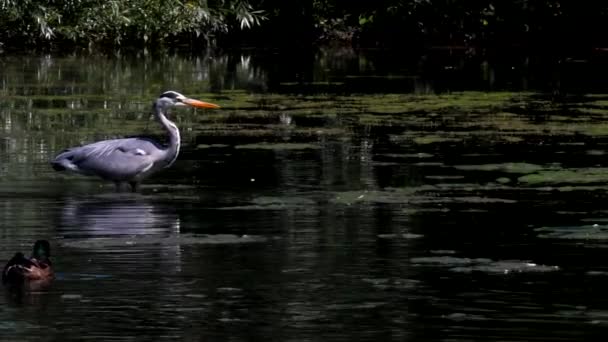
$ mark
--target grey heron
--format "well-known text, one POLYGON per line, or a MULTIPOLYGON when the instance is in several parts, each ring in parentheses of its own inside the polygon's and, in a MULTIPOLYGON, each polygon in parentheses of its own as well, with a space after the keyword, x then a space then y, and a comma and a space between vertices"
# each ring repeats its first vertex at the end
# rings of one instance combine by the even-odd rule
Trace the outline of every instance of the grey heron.
POLYGON ((119 190, 122 183, 127 182, 131 185, 132 191, 136 191, 139 183, 148 176, 164 168, 170 167, 175 161, 180 149, 180 134, 177 125, 167 118, 169 108, 176 106, 190 106, 200 108, 219 108, 218 105, 189 98, 175 91, 165 91, 153 104, 153 113, 161 125, 167 132, 169 140, 168 145, 163 145, 151 139, 139 137, 105 140, 77 147, 69 148, 58 154, 51 162, 52 167, 57 171, 69 171, 90 176, 97 176, 107 180, 114 181, 119 190))

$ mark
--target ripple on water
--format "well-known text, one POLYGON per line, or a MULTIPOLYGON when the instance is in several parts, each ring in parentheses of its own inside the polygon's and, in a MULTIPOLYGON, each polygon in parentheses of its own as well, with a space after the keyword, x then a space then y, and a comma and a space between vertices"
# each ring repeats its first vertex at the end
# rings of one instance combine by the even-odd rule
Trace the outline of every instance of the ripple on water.
POLYGON ((454 165, 453 167, 456 169, 466 171, 489 171, 509 173, 516 173, 524 174, 533 173, 544 169, 544 167, 540 165, 525 163, 504 163, 500 164, 492 164, 470 165, 454 165))
POLYGON ((305 150, 310 149, 314 150, 322 148, 320 146, 315 144, 309 143, 257 143, 253 144, 248 144, 238 145, 234 147, 237 149, 253 149, 274 150, 305 150))
POLYGON ((583 306, 565 310, 557 311, 557 315, 567 317, 571 319, 583 319, 589 324, 597 325, 599 324, 604 325, 608 325, 608 311, 602 310, 590 310, 588 307, 583 306))
POLYGON ((406 239, 415 239, 423 237, 425 235, 420 234, 408 233, 405 233, 401 234, 378 234, 377 237, 383 239, 401 239, 399 238, 406 239))
POLYGON ((560 270, 558 266, 542 265, 536 264, 528 261, 516 260, 500 260, 496 261, 485 258, 464 258, 449 256, 438 256, 434 257, 421 257, 411 258, 410 261, 416 265, 423 265, 444 266, 453 272, 465 273, 478 272, 490 274, 503 274, 518 273, 541 272, 551 272, 560 270))
POLYGON ((456 321, 479 321, 488 320, 488 318, 480 315, 471 314, 456 312, 454 313, 449 314, 442 316, 445 318, 449 320, 456 321))
POLYGON ((33 329, 38 329, 41 327, 24 321, 1 321, 0 324, 0 331, 5 330, 10 330, 21 331, 33 329))
POLYGON ((222 207, 217 209, 232 210, 271 210, 298 209, 302 210, 311 208, 315 206, 316 202, 311 199, 300 197, 279 197, 261 196, 263 197, 258 197, 251 200, 251 204, 238 206, 222 207))
POLYGON ((419 286, 420 281, 412 279, 400 278, 364 278, 361 280, 365 283, 371 284, 375 288, 381 290, 397 290, 401 291, 406 290, 411 290, 419 286))
POLYGON ((83 296, 79 294, 64 294, 59 297, 63 300, 69 300, 78 301, 84 298, 83 297, 83 296))
POLYGON ((452 250, 430 250, 429 252, 433 254, 456 254, 456 251, 452 250))
POLYGON ((67 247, 87 249, 88 248, 97 248, 118 247, 131 246, 135 245, 140 246, 165 245, 173 246, 176 245, 189 245, 206 244, 210 245, 217 244, 229 244, 260 243, 265 242, 270 239, 262 236, 248 235, 220 234, 207 235, 181 234, 180 235, 162 236, 142 236, 144 235, 130 236, 106 237, 65 239, 59 242, 63 246, 67 247))
POLYGON ((347 310, 374 309, 388 304, 385 302, 363 302, 361 303, 340 303, 326 304, 325 307, 326 310, 335 310, 333 311, 347 310))
POLYGON ((596 224, 588 224, 590 225, 570 226, 542 227, 535 230, 540 238, 566 239, 593 240, 608 240, 608 226, 596 224))
MULTIPOLYGON (((372 190, 350 191, 335 193, 334 197, 330 199, 330 203, 345 205, 352 205, 362 203, 401 204, 451 204, 455 203, 468 204, 498 204, 496 203, 509 204, 516 203, 517 201, 509 199, 480 196, 440 196, 425 194, 422 192, 429 191, 436 191, 441 190, 441 187, 430 187, 408 188, 387 188, 383 190, 372 190)), ((459 184, 460 189, 467 189, 464 185, 459 184)))

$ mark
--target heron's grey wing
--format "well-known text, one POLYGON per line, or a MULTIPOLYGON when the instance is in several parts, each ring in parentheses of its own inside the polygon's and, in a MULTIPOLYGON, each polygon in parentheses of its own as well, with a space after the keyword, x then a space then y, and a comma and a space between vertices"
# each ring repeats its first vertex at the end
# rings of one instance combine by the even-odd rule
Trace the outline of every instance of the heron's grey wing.
POLYGON ((154 165, 155 159, 161 150, 159 146, 148 140, 137 138, 106 140, 83 146, 69 149, 59 154, 52 162, 53 166, 57 169, 68 169, 79 173, 96 175, 113 180, 127 180, 136 176, 141 173, 146 171, 154 165))

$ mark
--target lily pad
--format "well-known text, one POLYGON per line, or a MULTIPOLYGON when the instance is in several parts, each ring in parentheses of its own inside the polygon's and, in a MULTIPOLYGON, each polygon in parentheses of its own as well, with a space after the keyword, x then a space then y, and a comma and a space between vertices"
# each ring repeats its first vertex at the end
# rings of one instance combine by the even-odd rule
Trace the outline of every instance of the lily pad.
POLYGON ((538 233, 538 237, 543 238, 564 239, 587 240, 608 240, 608 226, 595 224, 587 224, 589 225, 573 226, 541 227, 534 230, 538 233))
POLYGON ((76 238, 60 241, 60 244, 66 247, 87 249, 88 248, 106 248, 110 247, 127 248, 138 246, 169 245, 167 246, 182 245, 205 245, 228 244, 259 243, 269 241, 267 237, 251 235, 218 234, 208 235, 179 234, 164 237, 154 236, 136 236, 85 238, 81 239, 76 238))
POLYGON ((520 173, 524 174, 536 172, 545 169, 543 166, 534 164, 524 163, 503 163, 499 164, 491 164, 469 165, 456 165, 452 167, 460 170, 471 171, 498 171, 508 173, 520 173))
POLYGON ((322 147, 314 144, 304 143, 258 143, 256 144, 251 144, 237 145, 236 148, 239 149, 256 149, 277 150, 296 150, 315 149, 319 149, 322 147))
POLYGON ((591 183, 604 183, 608 182, 608 168, 582 168, 580 169, 548 170, 540 171, 536 173, 522 176, 518 178, 518 182, 529 184, 547 184, 574 183, 578 184, 591 183))
POLYGON ((477 272, 492 274, 529 273, 527 272, 551 272, 561 269, 557 266, 540 265, 529 261, 515 260, 500 260, 496 261, 484 258, 462 258, 451 256, 435 256, 433 257, 419 257, 410 259, 412 263, 422 265, 429 265, 446 266, 452 272, 466 273, 477 272))
POLYGON ((420 144, 420 145, 437 143, 450 142, 455 142, 462 141, 462 138, 458 138, 454 137, 437 135, 426 135, 424 136, 414 137, 413 140, 416 144, 420 144))
POLYGON ((224 210, 264 210, 303 209, 313 208, 317 203, 311 199, 300 197, 274 197, 264 196, 255 198, 252 200, 250 205, 243 205, 228 207, 224 207, 218 208, 224 210))

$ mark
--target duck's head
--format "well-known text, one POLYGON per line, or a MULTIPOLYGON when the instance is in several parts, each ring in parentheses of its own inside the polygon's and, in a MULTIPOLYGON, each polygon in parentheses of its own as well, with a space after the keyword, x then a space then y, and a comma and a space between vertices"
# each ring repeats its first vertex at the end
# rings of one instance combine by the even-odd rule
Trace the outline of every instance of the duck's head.
POLYGON ((37 240, 34 245, 33 250, 32 256, 37 259, 40 260, 45 260, 49 258, 50 258, 50 245, 48 241, 44 240, 37 240))

